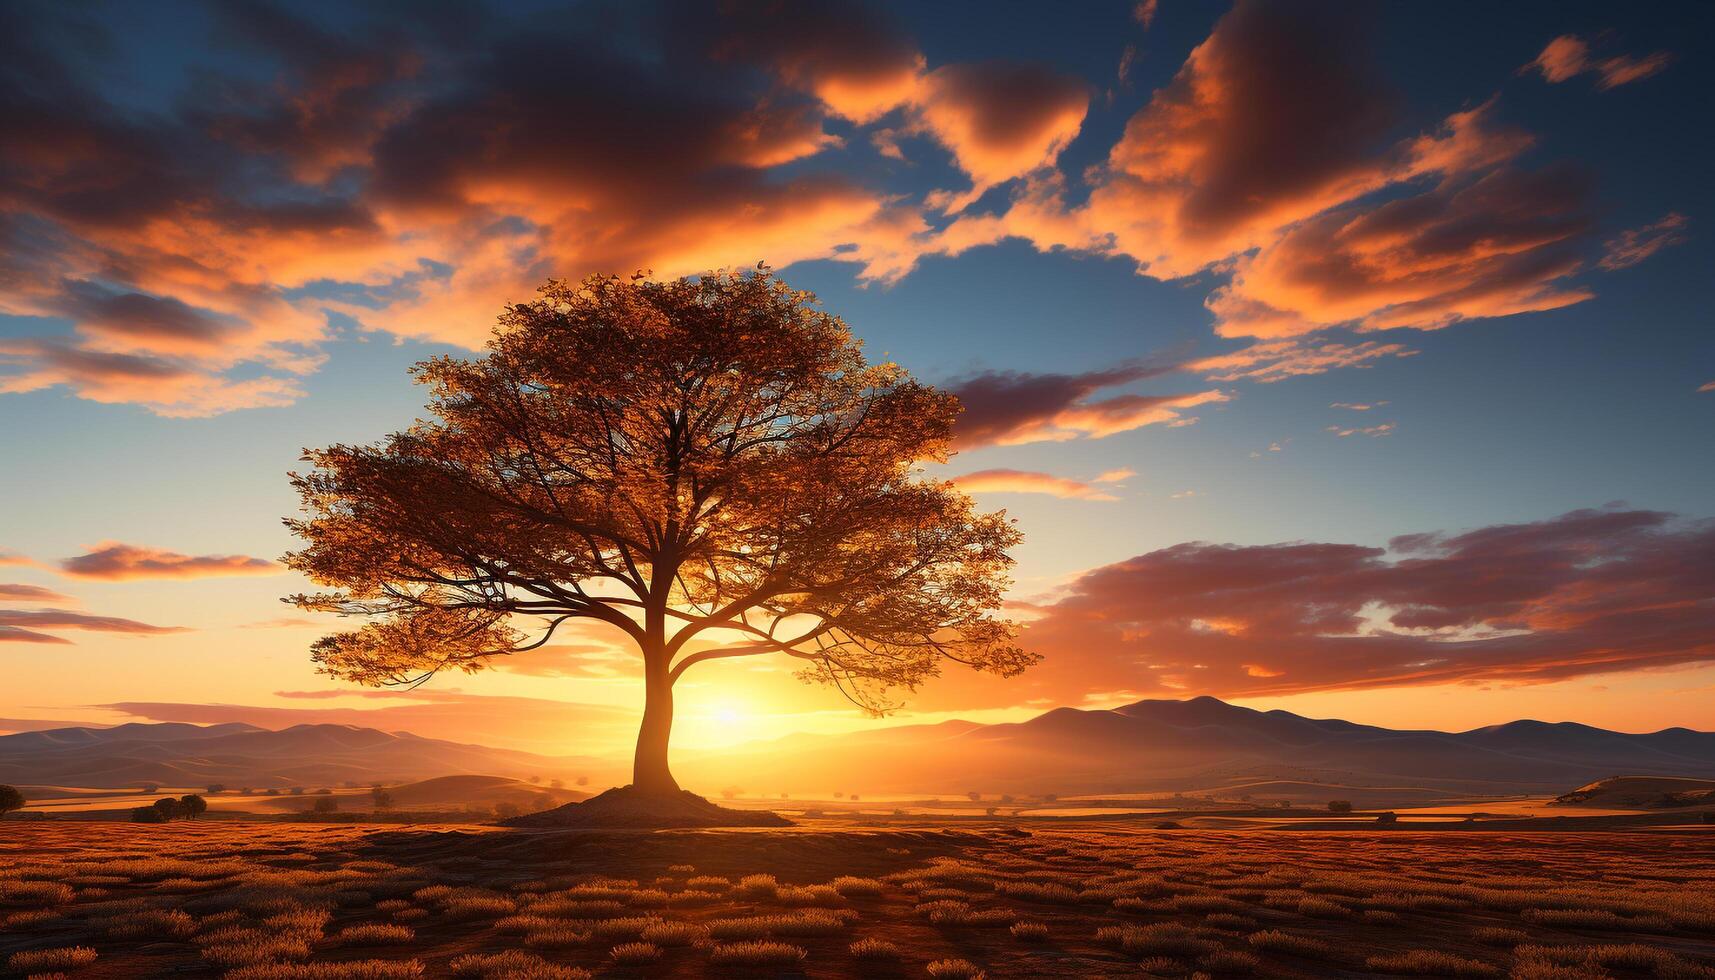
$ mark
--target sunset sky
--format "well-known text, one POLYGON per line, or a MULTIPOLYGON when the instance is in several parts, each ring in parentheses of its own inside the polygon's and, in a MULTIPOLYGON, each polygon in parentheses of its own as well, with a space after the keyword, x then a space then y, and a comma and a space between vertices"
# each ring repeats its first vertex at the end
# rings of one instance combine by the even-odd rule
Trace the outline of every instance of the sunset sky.
POLYGON ((947 719, 1018 720, 1050 707, 1200 695, 1396 727, 1463 729, 1529 716, 1637 731, 1715 727, 1715 254, 1710 243, 1714 5, 1546 2, 1497 5, 1115 3, 719 4, 9 3, 0 8, 0 725, 0 732, 80 721, 335 721, 561 754, 628 750, 642 693, 630 653, 599 627, 476 676, 442 677, 412 693, 362 691, 316 675, 306 649, 329 627, 277 601, 306 584, 278 566, 297 499, 286 479, 304 447, 374 440, 416 419, 425 398, 406 369, 426 356, 479 350, 501 308, 549 278, 648 269, 663 277, 766 262, 850 324, 870 353, 960 394, 966 406, 948 476, 1022 527, 1012 611, 1045 663, 1013 681, 949 671, 880 723, 768 658, 708 664, 681 684, 678 745, 947 719))

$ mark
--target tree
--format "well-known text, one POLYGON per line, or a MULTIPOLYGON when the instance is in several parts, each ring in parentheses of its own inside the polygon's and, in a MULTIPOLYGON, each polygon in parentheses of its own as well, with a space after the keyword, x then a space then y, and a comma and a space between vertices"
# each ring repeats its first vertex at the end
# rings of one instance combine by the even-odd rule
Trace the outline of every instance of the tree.
POLYGON ((187 794, 178 801, 185 816, 189 819, 194 819, 207 811, 208 805, 204 797, 194 794, 187 794))
POLYGON ((1328 810, 1333 813, 1347 814, 1352 812, 1354 807, 1352 801, 1342 800, 1333 800, 1328 803, 1328 810))
POLYGON ((227 787, 221 783, 211 783, 206 788, 208 795, 216 795, 225 791, 227 787))
POLYGON ((330 591, 287 598, 302 609, 371 617, 366 626, 317 640, 311 654, 326 674, 370 685, 415 685, 444 670, 472 671, 545 645, 566 621, 590 620, 618 631, 641 656, 646 696, 634 759, 633 786, 645 794, 677 791, 668 761, 675 684, 689 668, 714 659, 777 654, 802 660, 801 678, 834 686, 859 706, 878 715, 898 707, 887 692, 914 688, 950 661, 1007 677, 1037 660, 1014 644, 1015 626, 997 617, 1018 532, 1004 513, 982 514, 951 483, 924 477, 917 464, 946 460, 958 403, 891 364, 868 364, 844 323, 763 270, 664 282, 596 276, 574 284, 552 280, 535 301, 509 306, 480 360, 439 358, 419 363, 414 375, 430 389, 430 418, 373 446, 337 445, 305 454, 311 471, 292 475, 305 515, 286 524, 306 544, 284 561, 330 591))
POLYGON ((171 797, 165 797, 155 800, 151 807, 160 814, 163 822, 185 816, 185 809, 179 800, 171 797))
POLYGON ((393 799, 390 793, 377 785, 371 791, 373 806, 376 811, 384 811, 390 809, 393 803, 393 799))
POLYGON ((153 806, 134 807, 131 811, 131 822, 153 824, 165 823, 168 819, 161 810, 153 806))
POLYGON ((315 813, 324 814, 332 813, 338 810, 338 806, 337 801, 330 796, 324 796, 315 800, 312 808, 315 813))
POLYGON ((142 793, 149 795, 153 795, 159 793, 159 788, 158 784, 152 783, 145 783, 142 787, 142 793))
POLYGON ((8 813, 22 809, 27 801, 20 791, 10 785, 0 784, 0 817, 4 817, 8 813))

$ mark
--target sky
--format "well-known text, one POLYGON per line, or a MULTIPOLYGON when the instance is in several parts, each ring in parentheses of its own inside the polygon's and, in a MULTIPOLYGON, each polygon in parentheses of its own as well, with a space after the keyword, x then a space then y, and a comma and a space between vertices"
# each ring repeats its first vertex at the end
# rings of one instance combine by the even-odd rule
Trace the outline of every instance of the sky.
POLYGON ((128 721, 334 721, 561 754, 624 751, 642 701, 636 665, 615 637, 592 628, 556 649, 408 692, 360 690, 315 674, 307 647, 332 625, 279 603, 306 584, 280 567, 297 501, 286 479, 305 447, 380 439, 423 413, 407 368, 430 355, 476 356, 500 310, 549 279, 648 270, 661 277, 766 263, 848 322, 868 351, 962 397, 957 457, 938 469, 1024 531, 1010 607, 1043 664, 1010 681, 947 671, 880 722, 768 660, 711 662, 682 682, 677 740, 698 744, 956 718, 1011 721, 1047 709, 1199 695, 1395 727, 1465 729, 1529 716, 1637 731, 1715 727, 1715 338, 1711 328, 1711 6, 1549 2, 1480 6, 1156 2, 1063 4, 662 3, 11 5, 0 15, 0 659, 0 730, 128 721))

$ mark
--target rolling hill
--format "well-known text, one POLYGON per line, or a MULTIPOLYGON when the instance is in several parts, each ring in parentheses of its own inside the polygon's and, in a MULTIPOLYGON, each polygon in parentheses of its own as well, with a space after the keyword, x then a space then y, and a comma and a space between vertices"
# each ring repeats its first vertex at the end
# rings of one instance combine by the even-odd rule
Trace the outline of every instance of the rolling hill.
POLYGON ((982 791, 1035 794, 1202 792, 1275 799, 1326 799, 1333 796, 1392 803, 1446 795, 1552 793, 1618 773, 1715 778, 1715 734, 1673 728, 1649 734, 1624 734, 1577 724, 1520 721, 1458 733, 1390 729, 1336 720, 1314 720, 1284 711, 1259 711, 1204 697, 1184 701, 1148 700, 1110 710, 1054 709, 1022 723, 986 725, 952 722, 835 736, 797 736, 684 759, 679 765, 704 785, 727 781, 761 793, 802 790, 885 793, 982 791), (803 773, 836 774, 807 784, 803 773))
POLYGON ((132 724, 103 728, 68 728, 0 736, 0 784, 122 788, 153 782, 165 787, 200 786, 215 782, 261 788, 420 780, 449 775, 574 776, 604 764, 584 757, 551 757, 345 725, 326 724, 302 725, 276 731, 241 723, 200 726, 180 723, 132 724))

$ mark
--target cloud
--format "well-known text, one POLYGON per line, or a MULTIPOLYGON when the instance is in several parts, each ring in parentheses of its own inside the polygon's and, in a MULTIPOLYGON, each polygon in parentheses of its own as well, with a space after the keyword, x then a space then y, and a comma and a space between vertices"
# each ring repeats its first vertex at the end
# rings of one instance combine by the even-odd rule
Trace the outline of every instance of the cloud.
POLYGON ((1522 68, 1521 72, 1537 71, 1549 83, 1561 83, 1588 72, 1599 75, 1597 88, 1607 90, 1646 78, 1666 68, 1672 59, 1667 52, 1656 52, 1640 58, 1624 55, 1619 55, 1603 59, 1591 59, 1589 44, 1576 35, 1561 35, 1550 41, 1536 59, 1522 68))
POLYGON ((1336 543, 1295 543, 1249 546, 1192 542, 1168 547, 1087 572, 1072 581, 1058 601, 1037 607, 1022 641, 1048 658, 1005 694, 1075 702, 1088 693, 1119 690, 1241 696, 1457 682, 1536 682, 1715 661, 1715 521, 1682 521, 1660 512, 1608 508, 1573 512, 1542 521, 1491 526, 1456 534, 1412 534, 1395 537, 1386 548, 1336 543))
POLYGON ((0 583, 0 601, 73 603, 76 601, 70 597, 46 588, 32 585, 12 583, 0 583))
POLYGON ((1158 0, 1137 0, 1133 7, 1133 17, 1146 31, 1151 25, 1158 12, 1158 0))
POLYGON ((36 564, 33 560, 19 553, 0 548, 0 566, 27 565, 32 565, 36 564))
POLYGON ((1092 482, 1086 482, 1052 475, 1047 473, 998 468, 978 471, 954 477, 953 482, 966 492, 1013 493, 1043 494, 1068 499, 1079 499, 1097 501, 1115 501, 1120 498, 1092 482))
POLYGON ((1396 428, 1396 423, 1388 422, 1370 426, 1357 427, 1328 426, 1327 430, 1342 438, 1358 435, 1373 437, 1390 436, 1396 428))
POLYGON ((1358 403, 1336 402, 1330 404, 1330 408, 1340 409, 1354 411, 1368 411, 1391 404, 1387 401, 1384 400, 1367 403, 1358 403))
POLYGON ((1186 369, 1206 374, 1211 380, 1222 381, 1246 380, 1267 383, 1345 368, 1367 368, 1380 359, 1414 356, 1417 352, 1401 344, 1364 341, 1355 344, 1299 338, 1257 341, 1232 353, 1207 357, 1188 364, 1186 369))
POLYGON ((242 555, 211 555, 195 556, 117 542, 101 542, 90 553, 61 560, 59 567, 65 575, 80 578, 110 580, 146 579, 175 579, 278 574, 284 570, 274 561, 242 555))
POLYGON ((51 608, 39 610, 0 609, 0 638, 26 642, 69 642, 58 638, 44 636, 34 631, 66 629, 119 634, 142 635, 160 635, 187 631, 182 627, 169 627, 157 626, 123 618, 98 616, 68 610, 51 608))
POLYGON ((930 202, 957 212, 990 188, 1053 164, 1061 151, 1079 134, 1090 99, 1087 82, 1034 65, 999 62, 948 65, 926 74, 915 101, 920 128, 932 134, 951 151, 959 167, 971 177, 974 187, 962 194, 931 196, 930 202))
POLYGON ((1703 393, 1715 391, 1715 380, 1702 385, 1697 389, 1699 393, 1703 393))
POLYGON ((1603 269, 1616 270, 1627 268, 1641 263, 1662 249, 1683 243, 1686 239, 1685 231, 1690 220, 1676 212, 1671 212, 1657 222, 1637 228, 1622 231, 1618 236, 1604 243, 1604 254, 1598 263, 1603 269))
POLYGON ((958 397, 964 409, 955 432, 955 445, 961 448, 1102 437, 1155 424, 1184 425, 1196 420, 1185 411, 1201 405, 1226 401, 1229 396, 1217 390, 1168 395, 1116 395, 1094 401, 1089 397, 1097 392, 1179 370, 1180 365, 1166 360, 1146 360, 1127 363, 1110 369, 1069 375, 990 371, 953 380, 946 387, 958 397))

